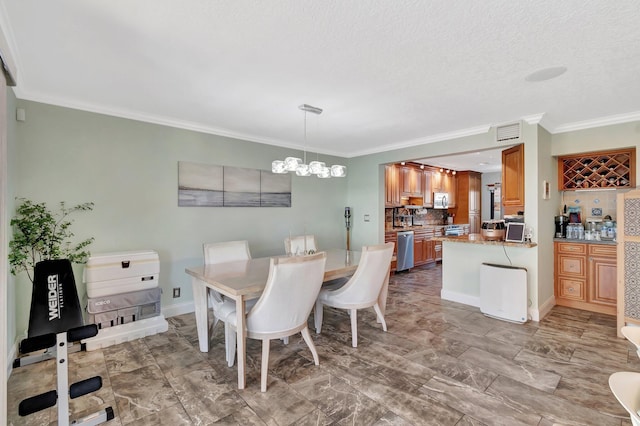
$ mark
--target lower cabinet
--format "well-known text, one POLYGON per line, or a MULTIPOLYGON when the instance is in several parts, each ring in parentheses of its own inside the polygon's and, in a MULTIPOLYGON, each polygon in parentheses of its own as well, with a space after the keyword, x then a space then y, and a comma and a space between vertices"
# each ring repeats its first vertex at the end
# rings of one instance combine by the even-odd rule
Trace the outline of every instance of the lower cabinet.
POLYGON ((554 271, 556 304, 590 311, 614 315, 616 314, 617 293, 616 270, 617 259, 616 246, 611 245, 569 242, 555 242, 555 267, 554 271))
POLYGON ((429 228, 430 229, 414 230, 414 266, 418 266, 435 262, 433 239, 434 230, 429 228))
MULTIPOLYGON (((394 249, 393 256, 396 257, 397 255, 397 232, 393 231, 388 231, 390 232, 385 232, 385 243, 389 242, 393 242, 394 244, 394 249)), ((392 260, 390 268, 391 273, 395 272, 396 270, 397 262, 396 260, 392 260)))

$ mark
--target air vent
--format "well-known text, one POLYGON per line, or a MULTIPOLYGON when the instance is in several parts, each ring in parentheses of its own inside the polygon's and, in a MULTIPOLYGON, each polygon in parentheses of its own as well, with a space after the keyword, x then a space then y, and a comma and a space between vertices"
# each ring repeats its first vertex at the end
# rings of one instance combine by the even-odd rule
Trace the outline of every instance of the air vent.
POLYGON ((519 122, 515 123, 496 127, 496 138, 497 142, 512 141, 516 141, 520 139, 520 123, 519 122))

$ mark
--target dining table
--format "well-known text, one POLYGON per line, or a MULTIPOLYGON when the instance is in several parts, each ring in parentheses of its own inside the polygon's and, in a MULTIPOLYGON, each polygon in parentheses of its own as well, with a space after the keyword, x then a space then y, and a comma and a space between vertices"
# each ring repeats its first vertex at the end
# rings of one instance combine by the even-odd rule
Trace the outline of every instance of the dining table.
MULTIPOLYGON (((204 264, 185 268, 185 272, 191 276, 199 347, 201 352, 208 352, 209 346, 208 292, 210 288, 235 301, 236 313, 238 389, 245 389, 246 352, 246 315, 245 302, 250 299, 258 298, 265 288, 269 272, 271 256, 252 259, 214 264, 204 264)), ((342 249, 329 249, 325 251, 327 256, 323 281, 326 282, 352 275, 357 269, 362 252, 342 249)), ((386 305, 389 273, 387 273, 378 301, 384 315, 386 305)))

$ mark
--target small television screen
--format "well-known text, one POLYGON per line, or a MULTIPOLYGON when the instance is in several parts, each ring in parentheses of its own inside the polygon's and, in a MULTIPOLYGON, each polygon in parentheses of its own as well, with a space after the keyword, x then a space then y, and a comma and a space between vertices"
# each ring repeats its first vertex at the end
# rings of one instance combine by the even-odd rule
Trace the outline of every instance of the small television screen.
POLYGON ((505 241, 510 242, 524 242, 524 237, 525 225, 524 223, 510 222, 507 225, 505 241))

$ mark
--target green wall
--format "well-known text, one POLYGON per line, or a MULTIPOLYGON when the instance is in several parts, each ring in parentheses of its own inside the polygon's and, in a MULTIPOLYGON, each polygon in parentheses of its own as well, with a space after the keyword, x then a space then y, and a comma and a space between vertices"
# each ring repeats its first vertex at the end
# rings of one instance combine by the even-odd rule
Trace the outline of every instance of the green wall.
MULTIPOLYGON (((270 170, 272 160, 301 152, 283 148, 119 118, 28 101, 19 100, 10 107, 9 116, 15 125, 15 145, 10 157, 13 165, 11 184, 14 195, 55 206, 61 201, 72 204, 90 201, 95 203, 94 211, 75 215, 73 230, 78 240, 93 236, 96 242, 90 248, 95 253, 149 249, 158 251, 161 263, 160 285, 163 289, 162 307, 192 302, 191 283, 184 271, 185 267, 203 262, 202 244, 206 242, 247 239, 254 257, 284 254, 284 237, 305 232, 316 234, 320 248, 345 246, 344 208, 346 204, 347 180, 292 176, 292 208, 213 208, 177 206, 177 163, 183 161, 270 170), (26 109, 26 122, 15 122, 15 107, 26 109), (182 297, 176 300, 171 297, 173 287, 182 287, 182 297)), ((21 334, 27 327, 31 288, 25 273, 15 279, 16 311, 16 332, 21 334)), ((75 273, 79 294, 84 295, 85 287, 82 283, 82 266, 76 266, 75 273)), ((345 164, 345 158, 331 157, 326 161, 345 164)))

